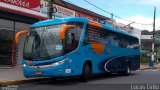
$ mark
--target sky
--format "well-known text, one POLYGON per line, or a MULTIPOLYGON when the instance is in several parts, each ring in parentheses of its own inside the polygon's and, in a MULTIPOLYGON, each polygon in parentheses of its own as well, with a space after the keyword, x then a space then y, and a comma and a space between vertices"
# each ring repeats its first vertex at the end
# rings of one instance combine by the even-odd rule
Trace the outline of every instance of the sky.
MULTIPOLYGON (((113 13, 115 15, 133 22, 135 21, 136 23, 131 24, 131 26, 142 30, 147 30, 152 31, 153 29, 153 18, 154 8, 156 5, 156 30, 160 29, 160 0, 86 0, 93 4, 103 9, 108 12, 113 13), (148 25, 143 25, 143 24, 147 24, 148 25), (139 23, 141 24, 138 24, 139 23)), ((81 7, 92 11, 107 17, 111 17, 111 15, 106 13, 101 10, 100 10, 89 4, 83 0, 64 0, 70 3, 74 4, 81 7)), ((125 24, 129 24, 130 22, 114 17, 114 20, 117 22, 125 24)))

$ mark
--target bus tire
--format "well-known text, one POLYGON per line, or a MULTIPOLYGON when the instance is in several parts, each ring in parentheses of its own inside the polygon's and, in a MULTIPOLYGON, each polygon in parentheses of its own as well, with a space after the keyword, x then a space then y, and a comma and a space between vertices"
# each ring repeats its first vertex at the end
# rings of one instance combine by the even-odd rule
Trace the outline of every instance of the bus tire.
POLYGON ((83 72, 81 78, 81 82, 87 82, 91 77, 92 72, 91 69, 90 65, 87 63, 86 62, 83 68, 83 72))
POLYGON ((125 71, 120 72, 119 74, 125 76, 129 76, 131 72, 130 68, 130 64, 128 63, 125 71))
POLYGON ((129 76, 131 71, 130 68, 130 64, 128 62, 126 70, 124 73, 125 76, 129 76))

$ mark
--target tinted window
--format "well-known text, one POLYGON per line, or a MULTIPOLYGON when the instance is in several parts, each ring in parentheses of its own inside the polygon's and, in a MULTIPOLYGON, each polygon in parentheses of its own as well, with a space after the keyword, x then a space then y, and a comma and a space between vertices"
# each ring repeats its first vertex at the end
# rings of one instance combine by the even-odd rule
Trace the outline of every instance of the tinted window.
POLYGON ((74 28, 67 30, 66 34, 65 47, 65 53, 71 52, 71 51, 75 50, 78 46, 80 39, 83 26, 83 23, 72 23, 72 25, 76 25, 76 28, 74 28))
POLYGON ((104 29, 103 31, 103 29, 92 26, 89 25, 87 28, 87 29, 86 33, 87 31, 86 35, 89 35, 87 36, 89 37, 85 36, 85 39, 89 39, 89 42, 95 42, 99 43, 97 42, 105 43, 106 39, 105 41, 106 37, 106 33, 104 29))
POLYGON ((87 42, 94 42, 101 43, 109 45, 118 47, 129 48, 138 49, 139 47, 139 43, 137 38, 130 37, 126 35, 121 34, 113 32, 111 32, 111 31, 96 27, 89 25, 88 24, 87 29, 84 41, 87 42))

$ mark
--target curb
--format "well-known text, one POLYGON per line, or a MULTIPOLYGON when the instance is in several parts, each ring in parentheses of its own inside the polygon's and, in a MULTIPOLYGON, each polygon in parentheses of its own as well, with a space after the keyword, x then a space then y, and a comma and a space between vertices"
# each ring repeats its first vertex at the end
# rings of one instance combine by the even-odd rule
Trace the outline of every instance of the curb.
POLYGON ((2 87, 10 85, 16 85, 23 84, 27 83, 38 82, 50 79, 48 78, 32 78, 34 79, 29 79, 15 80, 6 80, 0 81, 0 87, 2 87))

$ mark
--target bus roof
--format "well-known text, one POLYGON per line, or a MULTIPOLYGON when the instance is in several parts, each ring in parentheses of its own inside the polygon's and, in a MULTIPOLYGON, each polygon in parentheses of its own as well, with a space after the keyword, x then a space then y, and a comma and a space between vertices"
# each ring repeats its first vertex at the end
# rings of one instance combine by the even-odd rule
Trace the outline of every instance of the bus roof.
MULTIPOLYGON (((70 22, 76 22, 89 23, 90 20, 86 19, 87 18, 74 17, 72 18, 68 18, 54 19, 47 20, 38 22, 33 24, 31 27, 38 27, 51 25, 56 24, 58 24, 70 22)), ((127 33, 127 32, 114 28, 110 25, 108 24, 100 24, 103 26, 101 27, 110 31, 125 35, 135 38, 137 38, 137 37, 127 33)))

